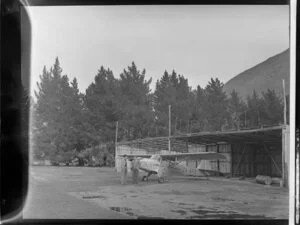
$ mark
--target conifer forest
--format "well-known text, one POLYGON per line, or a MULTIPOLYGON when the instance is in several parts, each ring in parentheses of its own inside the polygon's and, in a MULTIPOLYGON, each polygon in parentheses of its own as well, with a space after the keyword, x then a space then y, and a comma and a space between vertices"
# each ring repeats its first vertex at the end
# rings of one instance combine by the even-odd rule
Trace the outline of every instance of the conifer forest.
MULTIPOLYGON (((205 87, 198 86, 194 89, 189 85, 189 81, 183 74, 179 74, 174 71, 162 71, 161 78, 156 81, 146 79, 146 69, 141 69, 133 62, 120 74, 116 74, 111 70, 102 66, 95 73, 94 79, 83 93, 79 91, 77 79, 70 80, 64 73, 57 57, 51 69, 44 68, 40 75, 40 80, 37 84, 37 89, 34 97, 29 95, 27 90, 23 91, 22 109, 24 134, 28 131, 32 149, 32 157, 37 160, 47 159, 53 162, 68 162, 76 157, 81 159, 93 156, 99 161, 99 165, 104 164, 101 160, 105 158, 109 165, 114 165, 114 148, 116 128, 116 124, 118 120, 118 141, 140 139, 150 137, 159 137, 168 136, 169 128, 169 113, 168 108, 171 104, 171 135, 176 135, 208 131, 217 131, 238 130, 283 124, 283 97, 273 90, 268 89, 261 93, 254 92, 244 100, 234 91, 227 95, 223 90, 224 84, 217 78, 212 78, 205 87), (150 89, 151 82, 155 82, 155 90, 150 89), (28 124, 29 113, 31 118, 28 124)), ((287 103, 289 99, 286 95, 287 103)))

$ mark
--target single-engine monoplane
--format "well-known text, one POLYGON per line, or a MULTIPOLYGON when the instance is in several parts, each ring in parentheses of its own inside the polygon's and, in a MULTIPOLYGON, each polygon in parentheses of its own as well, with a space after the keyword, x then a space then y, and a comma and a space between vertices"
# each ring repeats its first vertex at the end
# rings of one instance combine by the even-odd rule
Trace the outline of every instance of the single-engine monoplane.
POLYGON ((163 183, 165 180, 167 175, 172 174, 172 172, 178 172, 184 174, 188 169, 184 162, 186 160, 223 160, 227 158, 223 154, 212 152, 199 152, 197 153, 180 153, 160 154, 156 154, 152 155, 148 154, 143 155, 139 154, 127 154, 119 155, 119 157, 124 157, 126 156, 128 160, 132 160, 136 158, 136 159, 140 161, 140 170, 147 172, 147 175, 142 178, 143 181, 148 181, 149 176, 157 174, 159 183, 163 183))

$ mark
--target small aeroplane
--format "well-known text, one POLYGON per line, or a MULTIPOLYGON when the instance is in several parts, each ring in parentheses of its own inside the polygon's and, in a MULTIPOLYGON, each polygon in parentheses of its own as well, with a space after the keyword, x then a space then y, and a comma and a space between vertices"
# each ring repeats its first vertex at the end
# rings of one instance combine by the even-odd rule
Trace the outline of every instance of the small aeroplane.
POLYGON ((147 172, 148 174, 141 179, 144 181, 148 181, 149 176, 156 174, 158 175, 158 182, 161 183, 165 181, 165 177, 170 173, 175 172, 183 173, 188 170, 187 166, 181 161, 188 160, 212 160, 227 159, 223 154, 211 152, 199 152, 197 153, 181 153, 159 154, 150 155, 148 154, 144 155, 138 154, 127 154, 119 155, 119 157, 127 157, 127 159, 131 161, 131 160, 136 159, 140 161, 140 170, 147 172))

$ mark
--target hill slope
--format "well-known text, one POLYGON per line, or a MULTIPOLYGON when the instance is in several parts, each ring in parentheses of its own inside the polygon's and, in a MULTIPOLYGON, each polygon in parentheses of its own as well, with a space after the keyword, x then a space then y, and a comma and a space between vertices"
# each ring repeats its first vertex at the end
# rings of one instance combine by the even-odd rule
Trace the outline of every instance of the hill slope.
POLYGON ((224 90, 228 95, 233 89, 238 92, 241 97, 245 100, 248 95, 252 95, 254 88, 260 95, 261 91, 266 91, 268 88, 273 89, 279 94, 282 95, 282 79, 285 79, 286 93, 289 94, 289 71, 290 73, 289 64, 290 63, 289 56, 289 48, 283 52, 274 56, 259 64, 241 73, 230 80, 224 85, 224 90))

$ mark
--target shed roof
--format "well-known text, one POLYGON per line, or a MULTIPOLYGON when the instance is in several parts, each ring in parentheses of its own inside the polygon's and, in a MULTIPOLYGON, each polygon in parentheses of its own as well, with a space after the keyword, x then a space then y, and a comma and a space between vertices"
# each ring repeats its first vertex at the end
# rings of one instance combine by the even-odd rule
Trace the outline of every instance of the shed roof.
POLYGON ((210 144, 223 142, 230 143, 263 143, 261 142, 268 143, 277 143, 281 142, 282 138, 282 132, 283 126, 274 126, 265 128, 234 131, 204 132, 172 136, 171 139, 175 139, 197 144, 210 144))

